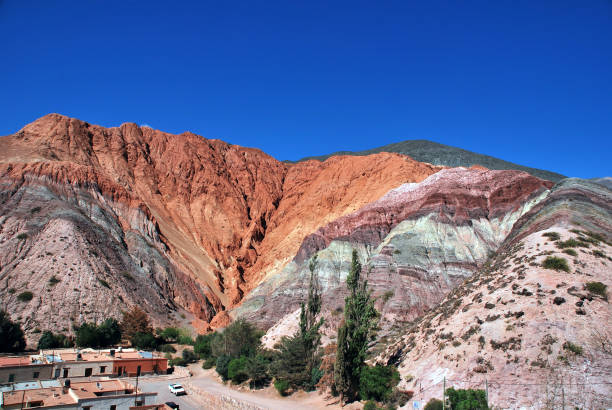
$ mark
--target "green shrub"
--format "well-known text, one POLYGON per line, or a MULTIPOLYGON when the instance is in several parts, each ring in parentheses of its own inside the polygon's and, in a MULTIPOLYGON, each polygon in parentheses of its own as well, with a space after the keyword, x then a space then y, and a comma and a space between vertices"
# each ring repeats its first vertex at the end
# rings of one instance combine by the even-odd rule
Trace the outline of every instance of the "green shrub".
POLYGON ((565 250, 564 248, 563 253, 573 256, 577 256, 577 252, 574 250, 570 248, 566 249, 565 250))
POLYGON ((24 291, 17 296, 17 299, 22 302, 28 302, 32 300, 33 298, 33 293, 30 291, 24 291))
POLYGON ((194 340, 189 336, 182 335, 178 337, 177 343, 183 345, 194 345, 194 340))
POLYGON ((168 340, 175 341, 178 339, 179 335, 179 331, 177 328, 173 327, 167 327, 161 332, 161 336, 165 339, 168 340))
POLYGON ((486 410, 488 409, 485 390, 465 389, 458 389, 450 388, 446 390, 446 394, 450 401, 452 410, 486 410))
POLYGON ((226 355, 222 355, 217 358, 216 363, 216 371, 221 377, 224 381, 228 379, 228 368, 229 364, 232 359, 230 356, 226 355))
POLYGON ((10 294, 14 294, 16 291, 16 289, 14 288, 9 288, 8 293, 10 294))
POLYGON ((50 286, 53 286, 60 282, 60 278, 59 280, 55 275, 52 275, 48 282, 50 286))
POLYGON ((17 235, 17 239, 20 240, 26 240, 28 237, 29 236, 25 233, 19 233, 21 234, 17 235))
POLYGON ((599 250, 593 250, 592 254, 597 257, 604 258, 606 257, 605 253, 599 250))
POLYGON ((199 357, 203 359, 208 358, 211 354, 211 341, 214 336, 211 333, 206 335, 198 335, 195 340, 194 347, 194 351, 199 357))
POLYGON ((210 369, 216 366, 216 358, 212 356, 210 356, 204 361, 202 366, 204 370, 205 369, 210 369))
POLYGON ((440 399, 431 398, 428 403, 425 405, 424 410, 442 410, 443 408, 443 403, 440 399))
POLYGON ((35 207, 30 210, 31 214, 34 214, 40 212, 41 208, 42 207, 35 207))
POLYGON ((170 366, 179 366, 184 367, 188 364, 182 357, 178 357, 170 360, 169 363, 170 366))
POLYGON ((85 323, 78 327, 75 327, 76 338, 75 339, 76 345, 80 347, 92 347, 90 348, 106 347, 114 345, 120 342, 121 338, 121 332, 119 324, 114 318, 107 319, 98 326, 94 323, 85 323))
POLYGON ((23 331, 20 324, 12 321, 9 315, 4 310, 0 310, 0 352, 20 352, 24 350, 26 346, 26 343, 23 331))
POLYGON ((582 355, 583 351, 583 348, 580 346, 572 343, 568 341, 567 341, 562 345, 563 349, 567 350, 577 355, 582 355))
POLYGON ((259 354, 254 357, 249 359, 246 367, 246 371, 249 379, 251 380, 250 384, 252 388, 260 388, 265 386, 269 383, 270 379, 269 372, 269 359, 260 354, 259 354))
POLYGON ((561 248, 562 249, 566 248, 583 247, 589 247, 589 244, 583 241, 579 241, 572 238, 565 241, 563 241, 557 242, 557 247, 561 248))
POLYGON ((287 381, 283 380, 276 380, 275 379, 274 386, 281 396, 287 396, 288 394, 289 384, 287 381))
POLYGON ((242 357, 233 359, 229 362, 228 367, 228 379, 232 380, 233 384, 240 384, 248 379, 247 369, 248 359, 243 356, 242 357))
POLYGON ((399 373, 393 366, 386 366, 376 365, 375 367, 367 366, 363 368, 360 375, 359 392, 361 400, 375 400, 381 402, 386 402, 391 395, 393 387, 397 385, 400 379, 399 373))
POLYGON ((542 265, 544 268, 548 269, 552 269, 558 271, 563 270, 561 271, 569 272, 569 267, 566 260, 563 258, 552 256, 548 256, 544 261, 542 265))
POLYGON ((38 343, 37 349, 51 349, 73 347, 73 342, 63 334, 60 333, 56 334, 50 331, 44 331, 38 343))
POLYGON ((560 235, 556 232, 548 232, 543 234, 544 237, 547 237, 553 241, 556 241, 560 239, 560 235))
POLYGON ((170 344, 161 344, 163 345, 159 345, 157 349, 162 352, 167 353, 175 353, 176 351, 176 349, 170 344))
POLYGON ((183 361, 184 359, 186 363, 193 363, 197 361, 198 359, 197 355, 195 354, 193 350, 189 349, 185 349, 182 351, 182 355, 183 361))
POLYGON ((605 299, 607 300, 607 285, 606 285, 601 282, 587 282, 585 286, 588 291, 594 294, 601 296, 605 299))
POLYGON ((370 400, 366 402, 363 408, 363 410, 378 410, 379 408, 375 402, 371 400, 370 400))
POLYGON ((130 342, 133 347, 140 349, 147 350, 151 350, 156 348, 158 344, 158 340, 153 333, 149 332, 137 332, 130 338, 130 342))

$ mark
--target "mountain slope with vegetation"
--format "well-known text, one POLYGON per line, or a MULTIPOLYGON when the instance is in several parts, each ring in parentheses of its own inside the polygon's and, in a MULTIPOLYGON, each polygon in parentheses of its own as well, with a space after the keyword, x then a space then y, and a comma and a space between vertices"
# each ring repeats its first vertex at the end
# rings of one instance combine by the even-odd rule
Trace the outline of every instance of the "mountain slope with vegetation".
POLYGON ((306 157, 299 160, 298 162, 310 160, 315 160, 324 161, 331 157, 344 155, 359 156, 364 156, 382 152, 398 153, 409 156, 418 161, 448 167, 470 167, 474 165, 479 165, 494 170, 519 170, 543 179, 557 182, 566 177, 562 175, 554 172, 532 168, 512 163, 501 159, 430 141, 424 140, 408 140, 390 144, 384 146, 362 151, 339 151, 326 155, 306 157))

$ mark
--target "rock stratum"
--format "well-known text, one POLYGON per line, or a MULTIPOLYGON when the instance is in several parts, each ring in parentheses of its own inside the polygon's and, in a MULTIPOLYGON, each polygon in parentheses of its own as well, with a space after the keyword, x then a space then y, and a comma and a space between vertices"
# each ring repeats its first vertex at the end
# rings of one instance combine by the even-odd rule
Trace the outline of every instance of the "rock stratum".
POLYGON ((158 323, 172 320, 179 309, 188 310, 201 330, 228 323, 226 310, 238 304, 259 281, 292 259, 304 237, 325 224, 380 198, 389 190, 407 182, 418 182, 442 169, 398 154, 381 154, 369 157, 335 157, 323 163, 312 161, 294 165, 284 164, 256 149, 245 148, 187 133, 174 135, 128 123, 116 128, 105 128, 52 113, 28 125, 15 134, 0 139, 0 293, 4 305, 14 318, 23 320, 29 336, 36 330, 71 328, 71 323, 114 315, 133 304, 142 304, 158 323), (16 297, 26 291, 34 293, 31 302, 20 302, 16 297))
POLYGON ((401 387, 414 391, 416 400, 426 401, 439 396, 444 377, 448 386, 463 388, 484 388, 488 385, 490 402, 503 408, 609 408, 612 404, 612 386, 609 379, 612 369, 612 308, 608 299, 609 292, 589 285, 598 282, 610 288, 612 284, 612 190, 585 180, 567 179, 555 186, 546 198, 533 207, 520 218, 498 251, 481 269, 448 294, 440 304, 413 322, 397 327, 397 339, 375 360, 398 365, 402 377, 401 387), (545 268, 544 260, 551 257, 565 259, 567 270, 545 268))

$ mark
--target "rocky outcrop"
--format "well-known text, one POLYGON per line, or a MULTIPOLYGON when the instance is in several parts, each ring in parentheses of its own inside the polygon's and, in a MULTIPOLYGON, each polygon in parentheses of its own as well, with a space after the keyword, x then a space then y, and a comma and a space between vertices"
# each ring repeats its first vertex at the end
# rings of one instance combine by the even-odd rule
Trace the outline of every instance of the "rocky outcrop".
POLYGON ((332 312, 342 307, 344 299, 344 281, 349 268, 352 249, 357 249, 368 273, 368 281, 375 294, 386 302, 381 307, 387 328, 392 322, 412 320, 437 303, 452 289, 478 269, 503 241, 517 219, 544 197, 552 184, 518 171, 492 171, 480 169, 444 169, 420 183, 405 184, 389 192, 380 199, 326 225, 304 239, 294 260, 278 274, 258 286, 233 313, 256 321, 266 328, 296 309, 303 299, 309 274, 306 260, 316 253, 319 261, 318 275, 321 281, 326 309, 332 312))
POLYGON ((612 308, 609 302, 609 290, 612 285, 612 191, 587 181, 568 179, 556 184, 548 197, 534 206, 519 219, 495 256, 491 258, 480 271, 458 286, 436 307, 411 324, 399 324, 393 333, 400 338, 378 357, 379 362, 397 364, 403 377, 399 387, 415 391, 414 399, 423 402, 439 395, 445 377, 447 387, 484 389, 487 381, 490 403, 501 408, 556 408, 562 405, 581 408, 606 408, 611 406, 612 390, 608 379, 612 369, 612 308), (545 265, 546 258, 558 258, 566 262, 566 269, 563 264, 545 265))
MULTIPOLYGON (((337 157, 323 163, 314 161, 291 165, 279 162, 259 150, 241 147, 187 133, 173 135, 133 124, 105 128, 55 114, 50 114, 28 125, 16 134, 0 139, 0 177, 2 204, 0 239, 5 245, 0 273, 7 280, 6 293, 31 286, 29 266, 44 267, 49 271, 36 279, 40 286, 36 291, 75 307, 57 312, 63 327, 71 320, 77 321, 117 314, 128 305, 141 304, 160 320, 182 307, 190 312, 198 329, 227 325, 229 318, 224 310, 236 305, 263 277, 272 276, 293 258, 304 237, 325 224, 378 199, 391 189, 407 182, 418 182, 438 171, 441 167, 420 163, 402 155, 385 153, 370 157, 337 157), (58 229, 68 238, 88 238, 73 243, 69 264, 56 266, 56 251, 46 251, 58 229), (124 280, 123 272, 148 278, 132 286, 124 280), (64 285, 44 286, 53 273, 70 289, 79 289, 66 292, 64 285), (38 248, 36 264, 23 254, 38 248), (124 300, 109 304, 104 292, 124 300), (84 292, 80 283, 86 276, 90 292, 84 292), (21 232, 29 236, 25 242, 15 239, 21 232), (78 271, 71 263, 84 266, 78 271), (90 250, 99 256, 90 258, 90 250)), ((46 329, 45 319, 53 313, 30 306, 10 303, 7 308, 14 317, 34 316, 27 330, 46 329)), ((45 298, 37 306, 49 304, 45 298)))

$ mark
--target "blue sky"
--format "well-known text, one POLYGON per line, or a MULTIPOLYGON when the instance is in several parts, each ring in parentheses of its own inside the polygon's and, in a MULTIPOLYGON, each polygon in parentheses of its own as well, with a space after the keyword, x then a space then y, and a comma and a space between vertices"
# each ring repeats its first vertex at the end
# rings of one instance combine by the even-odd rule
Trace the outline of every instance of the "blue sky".
POLYGON ((186 129, 209 138, 219 138, 232 143, 259 148, 279 159, 293 159, 340 150, 361 150, 407 139, 428 139, 523 164, 581 177, 612 175, 612 0, 561 1, 321 1, 120 1, 106 0, 68 1, 0 0, 0 135, 10 134, 42 115, 53 111, 109 127, 131 121, 178 134, 186 129))

